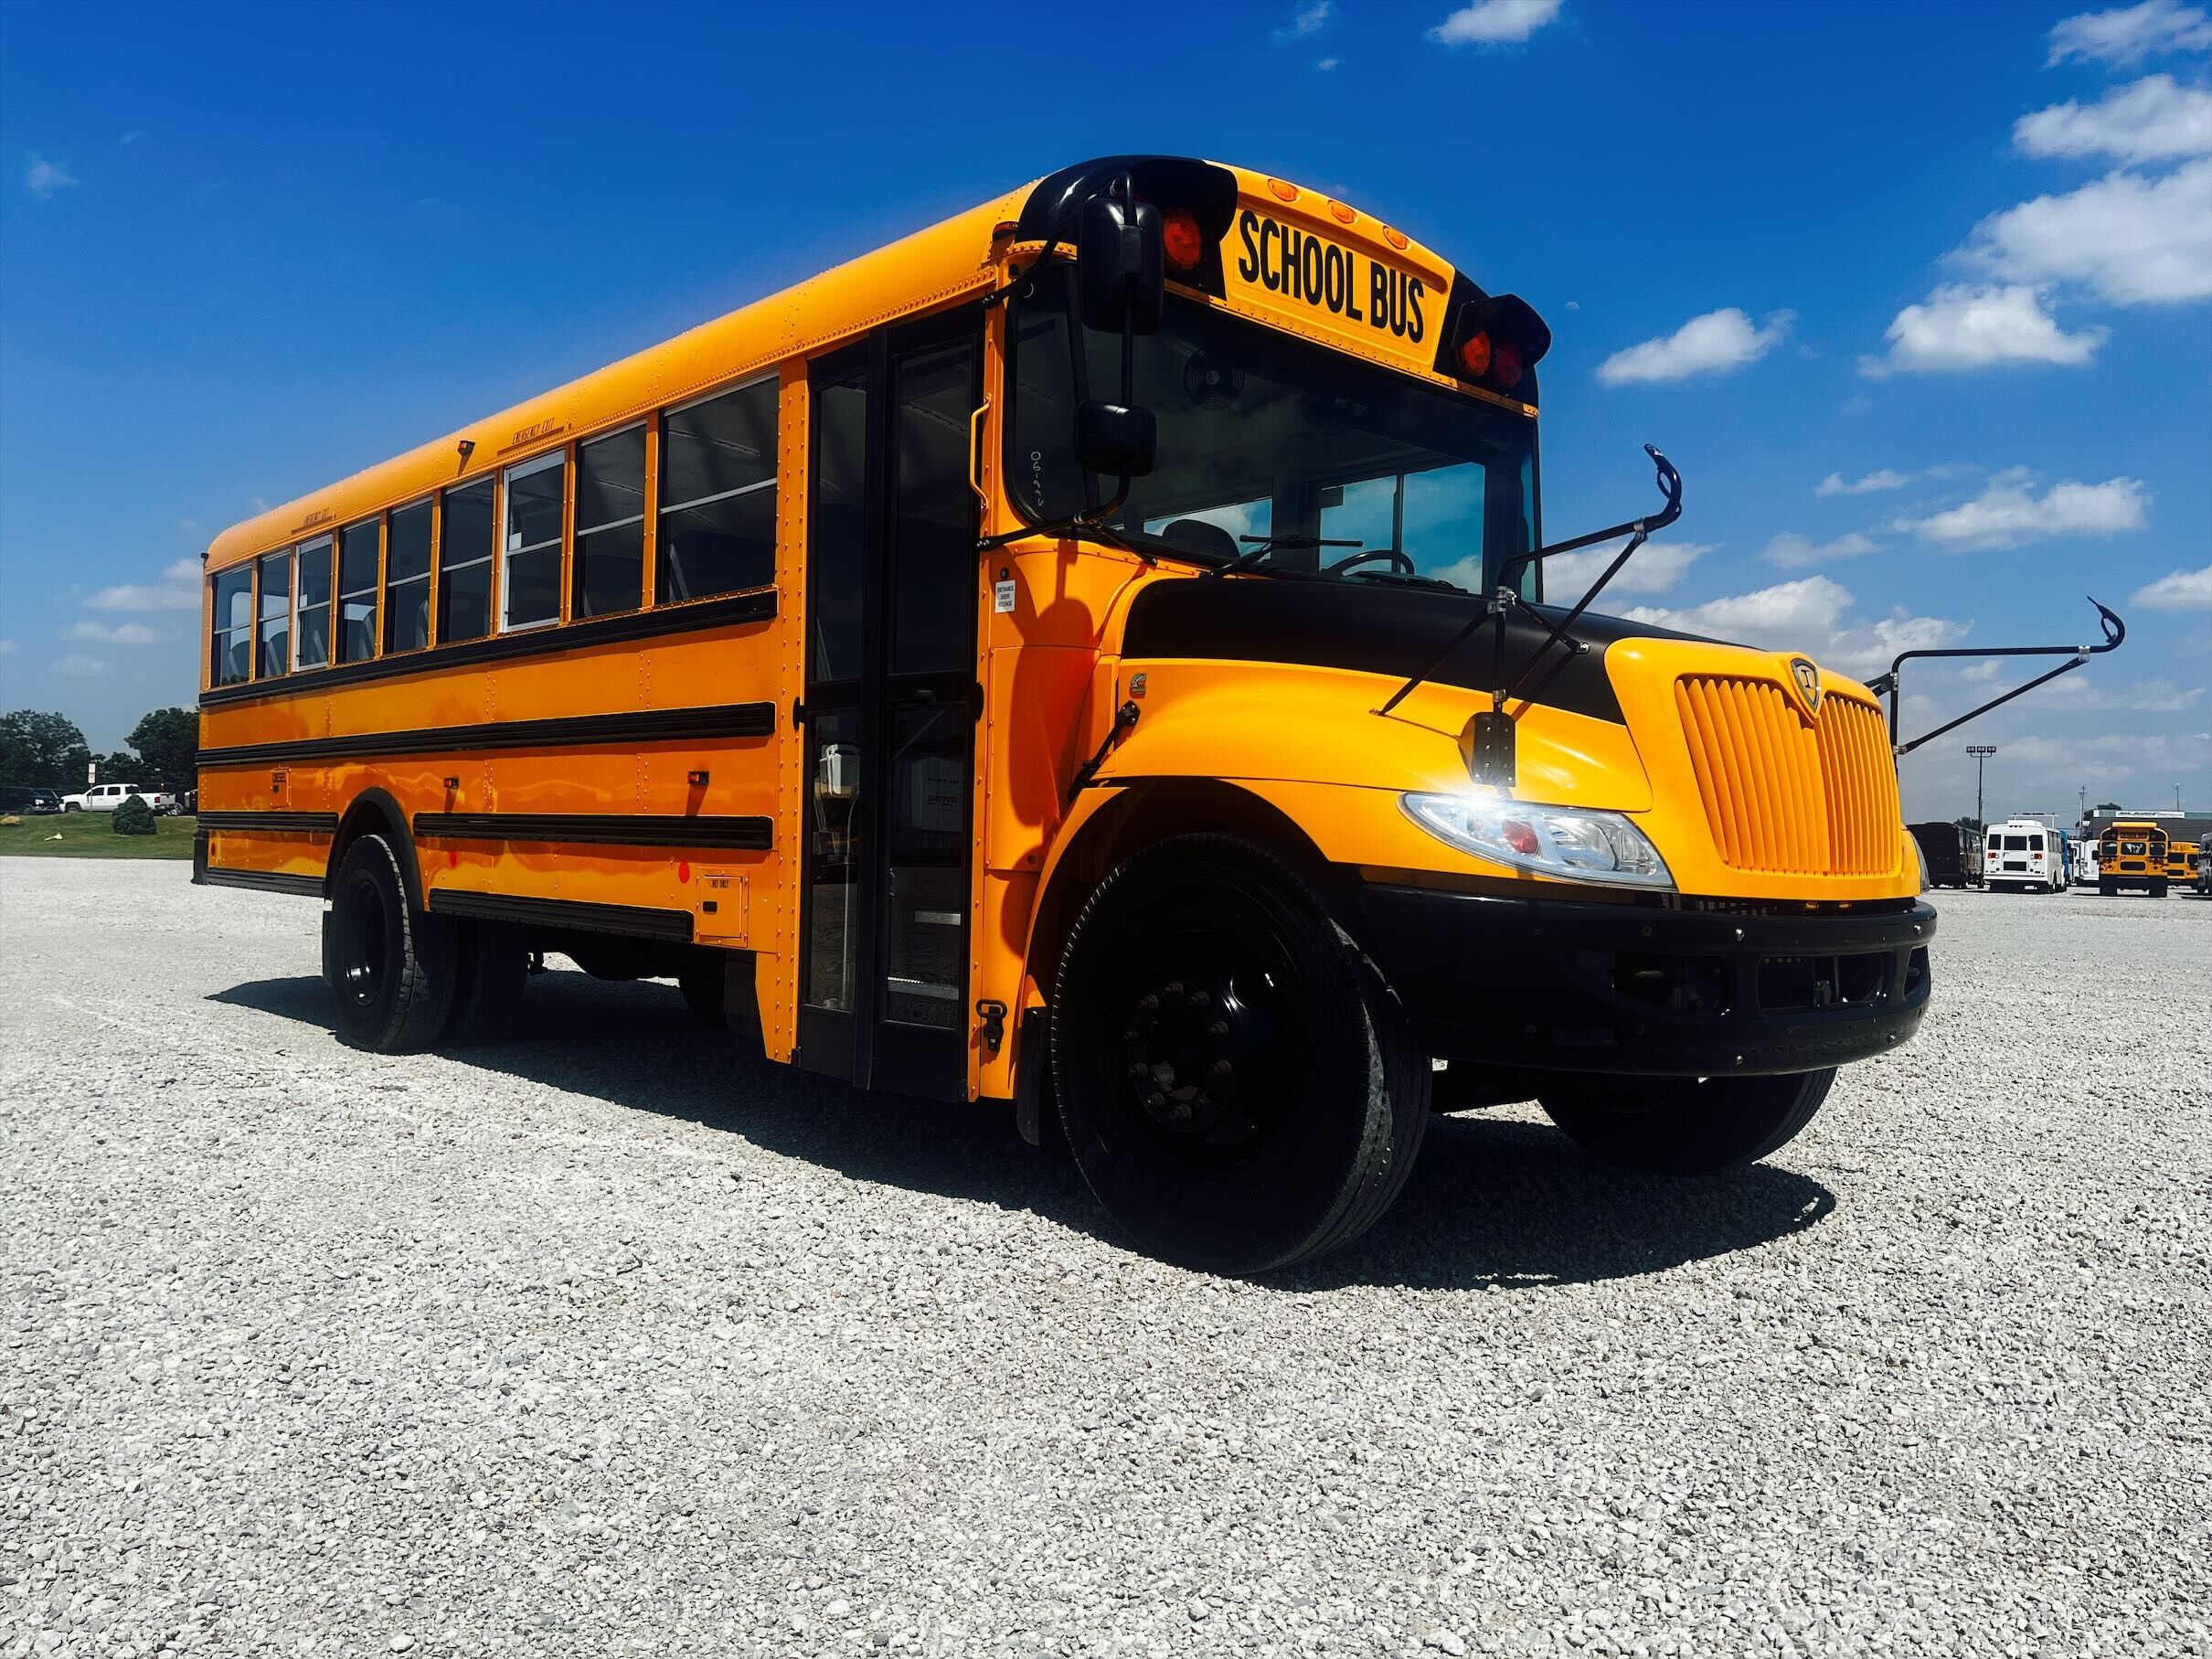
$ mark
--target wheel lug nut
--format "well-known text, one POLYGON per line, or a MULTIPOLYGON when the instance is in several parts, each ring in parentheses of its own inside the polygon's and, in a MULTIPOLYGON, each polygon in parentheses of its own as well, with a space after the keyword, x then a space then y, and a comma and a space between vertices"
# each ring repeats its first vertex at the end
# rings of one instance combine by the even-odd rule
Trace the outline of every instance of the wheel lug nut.
POLYGON ((1217 1077, 1226 1077, 1231 1074, 1233 1069, 1230 1061, 1225 1058, 1215 1061, 1210 1069, 1210 1075, 1217 1077))
POLYGON ((1230 1027, 1228 1022, 1217 1019, 1208 1025, 1206 1035, 1210 1038, 1218 1039, 1225 1037, 1229 1034, 1230 1027))
POLYGON ((1133 1062, 1128 1069, 1128 1076, 1133 1080, 1141 1081, 1148 1079, 1151 1075, 1151 1068, 1143 1062, 1133 1062))
POLYGON ((1169 997, 1178 997, 1183 994, 1185 987, 1180 981, 1168 983, 1163 989, 1163 994, 1169 997))
POLYGON ((1139 999, 1137 1006, 1141 1011, 1149 1012, 1156 1010, 1160 1005, 1160 998, 1157 994, 1147 994, 1139 999))
POLYGON ((1165 1096, 1155 1090, 1145 1096, 1144 1103, 1149 1110, 1159 1111, 1165 1103, 1165 1096))
POLYGON ((1202 1010, 1211 1005, 1212 999, 1209 994, 1200 990, 1190 996, 1189 1001, 1191 1006, 1202 1010))

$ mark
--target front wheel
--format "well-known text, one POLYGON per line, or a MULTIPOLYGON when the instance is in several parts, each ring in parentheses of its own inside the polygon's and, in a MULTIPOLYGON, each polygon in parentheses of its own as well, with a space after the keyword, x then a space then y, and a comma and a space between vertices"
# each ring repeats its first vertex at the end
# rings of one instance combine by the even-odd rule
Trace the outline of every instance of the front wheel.
POLYGON ((2162 899, 2167 896, 2168 888, 2168 884, 2164 880, 2152 883, 2150 889, 2150 897, 2162 899))
POLYGON ((79 804, 72 803, 64 804, 63 810, 65 814, 77 813, 82 810, 79 804))
POLYGON ((1779 1149, 1804 1129, 1824 1102, 1835 1075, 1834 1068, 1798 1075, 1683 1079, 1585 1077, 1561 1079, 1540 1093, 1539 1103, 1558 1127, 1590 1154, 1607 1162, 1659 1173, 1680 1175, 1711 1174, 1749 1165, 1779 1149))
POLYGON ((1256 845, 1203 834, 1158 842, 1122 865, 1093 890, 1072 928, 1057 974, 1051 1023, 1054 1084, 1064 1127, 1079 1170, 1111 1218, 1145 1250, 1183 1265, 1227 1274, 1252 1274, 1318 1256, 1348 1243, 1373 1225, 1404 1186, 1429 1118, 1430 1064, 1413 1041, 1401 1007, 1362 952, 1299 876, 1256 845))

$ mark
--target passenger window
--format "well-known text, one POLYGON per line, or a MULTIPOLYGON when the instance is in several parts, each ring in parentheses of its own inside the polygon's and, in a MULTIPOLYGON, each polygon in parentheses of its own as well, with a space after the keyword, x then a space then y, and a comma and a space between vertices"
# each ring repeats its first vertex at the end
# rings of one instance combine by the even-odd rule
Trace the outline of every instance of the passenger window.
POLYGON ((255 675, 257 678, 273 677, 289 672, 291 666, 292 597, 292 555, 288 551, 264 557, 260 562, 259 642, 255 675))
POLYGON ((338 660, 343 663, 365 662, 374 656, 377 643, 378 580, 382 526, 380 517, 343 530, 340 541, 338 583, 338 660))
POLYGON ((565 452, 557 452, 507 469, 502 582, 504 600, 503 631, 522 630, 558 622, 559 614, 559 574, 565 483, 565 452))
POLYGON ((303 668, 325 665, 330 662, 333 564, 334 543, 328 536, 301 545, 298 550, 297 637, 294 654, 295 666, 303 668))
POLYGON ((219 573, 214 578, 210 650, 210 683, 217 686, 246 682, 250 673, 253 624, 252 567, 242 566, 219 573))
POLYGON ((968 480, 968 417, 974 401, 975 346, 963 341, 902 356, 896 366, 897 431, 896 523, 891 549, 890 671, 898 674, 955 671, 971 660, 974 585, 975 502, 968 480))
POLYGON ((491 589, 495 540, 493 482, 488 478, 443 493, 439 557, 438 638, 442 643, 477 639, 491 632, 491 589))
POLYGON ((774 579, 777 384, 772 378, 665 415, 661 451, 656 596, 663 602, 697 599, 771 584, 774 579))
POLYGON ((634 611, 643 604, 643 556, 645 427, 640 426, 579 446, 575 551, 570 610, 573 618, 634 611))
POLYGON ((813 495, 809 513, 809 628, 812 634, 811 679, 823 682, 857 680, 862 675, 861 581, 867 544, 865 468, 868 409, 866 369, 845 379, 819 387, 815 396, 814 423, 813 495))
POLYGON ((386 557, 385 624, 384 650, 387 654, 418 649, 429 643, 429 602, 431 548, 431 504, 427 499, 392 512, 386 557))

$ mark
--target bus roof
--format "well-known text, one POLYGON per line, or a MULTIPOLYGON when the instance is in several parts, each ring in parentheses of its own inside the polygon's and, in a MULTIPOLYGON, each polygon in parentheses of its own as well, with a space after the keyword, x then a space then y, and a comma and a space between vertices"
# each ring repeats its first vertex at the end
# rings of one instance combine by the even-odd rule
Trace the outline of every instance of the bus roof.
MULTIPOLYGON (((1016 250, 1041 245, 1050 207, 1078 186, 1129 169, 1211 169, 1235 176, 1237 202, 1367 253, 1432 283, 1435 310, 1468 289, 1451 263, 1369 215, 1278 178, 1220 164, 1166 157, 1110 157, 1064 169, 349 476, 240 522, 218 534, 203 557, 207 569, 220 569, 500 468, 559 443, 615 427, 790 359, 812 356, 899 316, 920 314, 998 285, 998 267, 1016 250)), ((1399 346, 1394 354, 1320 314, 1309 320, 1234 287, 1223 303, 1328 344, 1452 385, 1399 346)))

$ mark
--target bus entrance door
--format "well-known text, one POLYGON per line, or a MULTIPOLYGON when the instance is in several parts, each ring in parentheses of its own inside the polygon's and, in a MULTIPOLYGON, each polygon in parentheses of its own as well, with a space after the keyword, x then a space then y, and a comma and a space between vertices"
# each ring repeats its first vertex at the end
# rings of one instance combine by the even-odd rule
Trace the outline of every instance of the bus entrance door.
POLYGON ((813 366, 804 726, 808 760, 797 1063, 861 1086, 938 1098, 965 1098, 969 1025, 967 987, 977 563, 975 499, 968 484, 970 416, 980 401, 977 317, 967 312, 888 332, 813 366))

